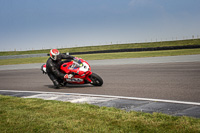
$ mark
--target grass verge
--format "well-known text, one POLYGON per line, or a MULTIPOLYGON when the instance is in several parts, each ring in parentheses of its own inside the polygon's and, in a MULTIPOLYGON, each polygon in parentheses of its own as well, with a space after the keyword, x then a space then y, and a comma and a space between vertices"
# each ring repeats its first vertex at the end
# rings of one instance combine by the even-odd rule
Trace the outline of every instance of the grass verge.
POLYGON ((131 111, 132 112, 128 112, 114 108, 100 107, 96 106, 87 104, 74 104, 67 102, 53 101, 37 99, 26 99, 14 97, 0 95, 0 132, 30 132, 74 132, 112 132, 116 133, 121 132, 181 132, 200 132, 200 119, 193 118, 189 117, 179 117, 171 116, 159 113, 155 113, 151 114, 131 111))
MULTIPOLYGON (((194 45, 200 45, 200 39, 192 39, 188 40, 184 40, 170 41, 157 42, 139 43, 120 44, 107 45, 95 46, 78 47, 72 48, 63 48, 58 50, 62 53, 70 52, 81 52, 94 51, 99 50, 97 51, 106 50, 124 49, 135 48, 141 48, 158 47, 176 46, 194 45)), ((49 49, 44 50, 39 50, 21 51, 16 51, 4 52, 0 52, 0 56, 10 55, 14 55, 31 54, 48 53, 49 53, 49 49)))
MULTIPOLYGON (((112 59, 129 58, 135 58, 148 57, 152 57, 169 56, 185 55, 189 55, 200 54, 200 49, 184 49, 180 50, 169 50, 157 51, 153 51, 135 52, 131 52, 113 53, 95 54, 89 54, 77 55, 73 55, 82 58, 86 60, 95 60, 112 59)), ((4 65, 21 64, 39 63, 45 63, 49 57, 34 57, 32 58, 28 58, 10 59, 1 59, 0 61, 0 65, 4 65)))

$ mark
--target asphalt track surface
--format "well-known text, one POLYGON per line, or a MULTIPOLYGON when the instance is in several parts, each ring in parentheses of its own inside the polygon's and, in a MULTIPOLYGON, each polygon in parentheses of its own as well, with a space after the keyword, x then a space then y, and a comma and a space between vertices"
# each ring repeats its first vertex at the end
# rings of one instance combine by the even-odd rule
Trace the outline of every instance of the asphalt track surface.
MULTIPOLYGON (((53 92, 76 93, 91 94, 106 95, 121 96, 132 97, 149 98, 156 99, 175 100, 180 101, 195 102, 200 103, 200 61, 193 61, 185 58, 189 56, 180 56, 187 60, 181 61, 172 61, 148 62, 148 61, 156 58, 145 58, 147 63, 125 63, 121 64, 119 60, 115 60, 118 62, 112 63, 111 59, 106 61, 110 63, 99 65, 91 65, 92 71, 96 73, 102 77, 104 81, 103 87, 96 87, 89 85, 69 85, 60 89, 54 89, 52 83, 47 75, 42 74, 40 67, 31 69, 4 70, 0 70, 0 90, 40 91, 53 92)), ((176 57, 169 57, 169 61, 176 57)), ((137 62, 137 59, 133 59, 133 61, 137 62)))

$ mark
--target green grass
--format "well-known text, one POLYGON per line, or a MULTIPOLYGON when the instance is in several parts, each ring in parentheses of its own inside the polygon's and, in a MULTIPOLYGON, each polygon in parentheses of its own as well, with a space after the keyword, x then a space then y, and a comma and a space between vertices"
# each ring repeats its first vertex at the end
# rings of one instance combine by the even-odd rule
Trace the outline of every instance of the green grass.
POLYGON ((154 57, 169 56, 186 55, 193 55, 200 54, 200 49, 185 49, 183 50, 170 50, 156 51, 152 51, 136 52, 131 52, 115 53, 99 54, 94 54, 96 55, 91 54, 81 55, 77 55, 77 56, 87 60, 98 60, 109 59, 113 59, 130 58, 135 58, 150 57, 154 57))
POLYGON ((67 132, 79 133, 82 132, 95 132, 112 133, 145 132, 181 132, 179 133, 188 132, 200 132, 200 119, 193 118, 189 117, 177 117, 163 114, 159 113, 155 113, 151 114, 131 111, 132 112, 128 112, 114 108, 100 107, 96 106, 87 104, 75 104, 67 102, 52 101, 37 99, 26 99, 14 97, 0 95, 0 132, 13 132, 17 133, 28 132, 38 132, 42 133, 51 132, 60 132, 58 133, 67 132))
POLYGON ((1 59, 0 61, 0 65, 6 65, 21 64, 25 64, 40 63, 46 63, 46 62, 49 57, 48 56, 46 57, 39 57, 25 58, 11 59, 1 59))
MULTIPOLYGON (((157 47, 172 46, 176 46, 193 45, 200 45, 200 39, 193 39, 189 40, 185 40, 171 41, 155 42, 145 43, 140 43, 122 44, 115 44, 111 45, 95 46, 80 47, 72 48, 67 48, 59 49, 61 53, 72 52, 80 52, 93 51, 100 50, 121 49, 138 48, 142 48, 157 47)), ((18 51, 4 52, 0 52, 0 56, 9 55, 14 55, 31 54, 48 53, 49 53, 50 50, 48 49, 46 50, 40 50, 22 51, 18 51)))
MULTIPOLYGON (((153 51, 135 52, 130 52, 114 53, 96 54, 89 54, 77 55, 73 55, 82 58, 86 60, 95 60, 112 59, 129 58, 134 58, 149 57, 153 57, 168 56, 185 55, 189 55, 200 54, 200 49, 185 49, 181 50, 169 50, 157 51, 153 51)), ((39 63, 45 63, 49 57, 34 57, 32 58, 28 58, 10 59, 1 59, 0 61, 0 65, 4 65, 21 64, 39 63)))

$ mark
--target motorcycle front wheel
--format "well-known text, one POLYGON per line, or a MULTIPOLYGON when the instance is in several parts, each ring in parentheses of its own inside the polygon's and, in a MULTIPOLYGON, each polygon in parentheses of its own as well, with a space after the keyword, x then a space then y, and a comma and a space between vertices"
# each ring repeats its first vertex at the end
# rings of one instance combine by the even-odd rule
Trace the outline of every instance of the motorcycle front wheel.
POLYGON ((89 77, 92 81, 92 83, 91 84, 95 86, 102 86, 103 82, 103 79, 101 77, 94 73, 92 73, 89 77))

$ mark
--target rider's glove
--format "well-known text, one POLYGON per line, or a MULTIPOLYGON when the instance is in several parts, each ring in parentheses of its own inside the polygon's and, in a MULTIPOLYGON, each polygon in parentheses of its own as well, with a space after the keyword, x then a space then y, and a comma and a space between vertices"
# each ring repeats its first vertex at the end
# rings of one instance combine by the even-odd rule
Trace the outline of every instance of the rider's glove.
POLYGON ((72 59, 76 62, 78 62, 79 58, 78 60, 76 57, 72 59))
POLYGON ((67 74, 63 77, 66 79, 71 79, 73 76, 73 74, 67 74))
POLYGON ((79 64, 83 64, 82 63, 79 59, 75 57, 73 60, 79 64))

